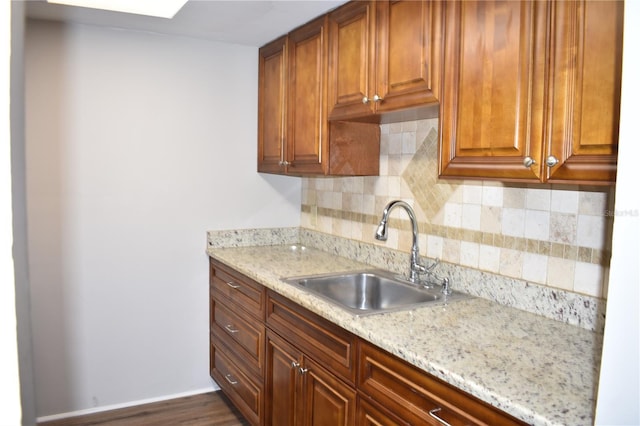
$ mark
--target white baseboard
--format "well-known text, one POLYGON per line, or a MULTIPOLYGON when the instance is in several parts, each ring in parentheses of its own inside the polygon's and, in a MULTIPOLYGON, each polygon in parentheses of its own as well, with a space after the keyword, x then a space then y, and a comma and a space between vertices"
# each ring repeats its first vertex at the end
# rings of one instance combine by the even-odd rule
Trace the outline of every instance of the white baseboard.
POLYGON ((38 423, 56 420, 83 415, 87 415, 106 411, 124 408, 173 399, 185 397, 219 390, 220 388, 214 383, 209 387, 191 391, 151 398, 104 406, 52 415, 44 416, 36 418, 38 423))

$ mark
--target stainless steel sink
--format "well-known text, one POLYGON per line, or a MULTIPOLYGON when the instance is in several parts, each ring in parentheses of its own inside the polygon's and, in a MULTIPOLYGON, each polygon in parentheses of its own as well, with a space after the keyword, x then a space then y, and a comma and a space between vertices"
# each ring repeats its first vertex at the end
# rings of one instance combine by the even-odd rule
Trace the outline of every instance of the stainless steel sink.
POLYGON ((403 279, 401 276, 385 271, 373 270, 375 271, 362 271, 287 278, 285 281, 303 288, 321 297, 337 303, 349 311, 357 315, 363 315, 409 309, 422 306, 443 304, 469 297, 468 295, 456 292, 446 296, 442 294, 441 287, 426 288, 420 287, 403 279))

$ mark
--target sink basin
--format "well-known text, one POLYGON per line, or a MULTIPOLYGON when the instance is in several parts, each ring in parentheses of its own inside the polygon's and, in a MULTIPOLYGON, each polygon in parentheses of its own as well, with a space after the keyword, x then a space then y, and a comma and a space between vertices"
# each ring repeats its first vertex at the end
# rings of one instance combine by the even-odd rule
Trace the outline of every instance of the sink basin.
POLYGON ((300 277, 287 278, 285 281, 303 288, 321 297, 337 303, 349 311, 357 315, 362 315, 387 312, 429 305, 443 304, 470 296, 455 292, 447 296, 443 295, 439 286, 432 288, 422 288, 403 279, 402 277, 386 271, 362 271, 334 274, 328 274, 300 277))

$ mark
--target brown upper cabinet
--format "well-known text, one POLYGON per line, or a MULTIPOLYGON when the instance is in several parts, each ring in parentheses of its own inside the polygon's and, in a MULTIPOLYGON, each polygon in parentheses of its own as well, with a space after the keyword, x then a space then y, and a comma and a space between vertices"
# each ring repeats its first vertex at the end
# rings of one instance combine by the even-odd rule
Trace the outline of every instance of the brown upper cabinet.
POLYGON ((534 182, 606 184, 615 182, 620 96, 623 1, 583 1, 534 2, 486 1, 445 2, 445 52, 442 97, 440 108, 440 176, 534 182))
POLYGON ((437 109, 441 56, 442 10, 440 2, 422 1, 353 1, 329 13, 329 75, 328 86, 329 120, 359 119, 377 121, 418 118, 425 115, 436 116, 437 109))
POLYGON ((379 170, 379 128, 367 123, 337 123, 331 126, 327 120, 326 96, 327 80, 327 15, 310 22, 261 48, 259 54, 258 172, 297 175, 377 175, 379 170))

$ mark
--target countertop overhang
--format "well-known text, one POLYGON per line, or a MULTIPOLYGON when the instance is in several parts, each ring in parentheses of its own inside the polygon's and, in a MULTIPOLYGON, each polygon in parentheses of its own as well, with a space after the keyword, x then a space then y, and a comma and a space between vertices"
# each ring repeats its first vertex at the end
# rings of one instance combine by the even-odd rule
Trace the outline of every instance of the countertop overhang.
POLYGON ((247 247, 208 248, 208 255, 347 330, 458 388, 530 424, 539 425, 591 425, 593 421, 602 340, 600 334, 480 298, 458 301, 450 305, 426 307, 390 313, 358 317, 331 303, 284 281, 286 277, 356 270, 375 267, 308 247, 280 245, 247 247))

